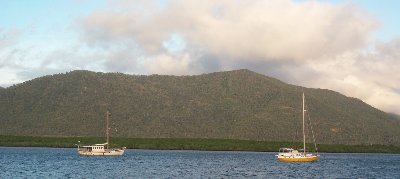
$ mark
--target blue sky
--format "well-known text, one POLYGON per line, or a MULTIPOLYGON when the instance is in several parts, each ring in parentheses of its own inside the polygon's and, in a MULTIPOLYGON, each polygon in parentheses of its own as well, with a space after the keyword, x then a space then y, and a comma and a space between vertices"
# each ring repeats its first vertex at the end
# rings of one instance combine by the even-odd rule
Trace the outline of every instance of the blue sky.
POLYGON ((400 101, 400 77, 396 72, 400 66, 398 50, 400 50, 400 12, 396 8, 400 7, 400 1, 384 0, 323 0, 317 1, 297 0, 235 1, 223 0, 219 1, 205 0, 200 1, 184 0, 127 1, 121 0, 112 1, 104 0, 0 0, 0 86, 6 87, 36 78, 40 76, 80 69, 105 72, 121 72, 131 74, 155 74, 191 75, 211 72, 246 68, 294 84, 310 87, 331 89, 352 97, 356 97, 378 108, 391 112, 399 113, 400 101))
POLYGON ((10 0, 11 1, 3 1, 2 9, 0 12, 1 21, 0 22, 0 28, 5 29, 16 29, 20 34, 17 46, 26 47, 39 45, 41 50, 53 50, 56 48, 62 48, 67 44, 72 43, 77 40, 77 33, 74 29, 74 21, 94 10, 105 6, 105 2, 99 1, 71 1, 65 0, 49 1, 41 0, 37 1, 23 0, 14 1, 10 0))
POLYGON ((400 1, 392 0, 349 0, 328 0, 325 2, 336 3, 343 3, 350 2, 366 10, 374 17, 381 22, 381 26, 376 32, 376 38, 380 40, 387 41, 400 36, 400 21, 396 17, 400 17, 400 13, 398 9, 400 6, 400 1))

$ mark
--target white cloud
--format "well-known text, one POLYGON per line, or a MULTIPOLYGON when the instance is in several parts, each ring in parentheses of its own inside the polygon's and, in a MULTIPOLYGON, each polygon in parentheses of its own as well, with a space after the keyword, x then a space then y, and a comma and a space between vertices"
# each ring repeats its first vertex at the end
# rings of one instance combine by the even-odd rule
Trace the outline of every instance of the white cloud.
POLYGON ((400 113, 399 109, 400 103, 400 75, 399 71, 400 65, 400 38, 391 41, 387 43, 380 43, 376 45, 375 53, 361 54, 357 60, 358 74, 362 80, 370 85, 369 88, 363 90, 368 91, 372 94, 368 97, 364 98, 366 102, 382 109, 392 112, 400 113))
MULTIPOLYGON (((368 14, 350 4, 333 5, 315 2, 296 3, 288 0, 256 1, 215 1, 209 0, 201 1, 180 0, 172 1, 163 8, 155 8, 159 11, 154 11, 151 6, 142 6, 132 3, 131 10, 119 12, 109 11, 99 11, 91 13, 87 18, 82 21, 82 26, 84 27, 83 36, 88 44, 110 42, 120 39, 129 39, 138 43, 148 53, 159 53, 163 50, 162 42, 169 38, 169 34, 178 33, 183 34, 189 46, 207 51, 209 53, 218 54, 230 58, 273 60, 309 60, 328 55, 333 55, 365 46, 369 39, 370 32, 377 26, 376 21, 370 19, 368 14), (138 10, 137 6, 143 7, 138 10)), ((122 4, 127 6, 126 2, 122 4)))
MULTIPOLYGON (((349 96, 356 97, 364 101, 373 106, 389 112, 399 113, 400 99, 400 73, 398 73, 398 69, 400 66, 400 53, 397 53, 400 49, 399 43, 400 39, 396 39, 387 43, 378 43, 371 51, 365 52, 360 52, 356 51, 343 55, 337 55, 336 57, 320 61, 307 64, 317 75, 309 79, 302 81, 300 80, 296 82, 307 86, 322 88, 326 88, 341 92, 349 96)), ((296 72, 291 75, 296 75, 296 72)))
POLYGON ((172 56, 164 54, 162 54, 153 58, 147 59, 143 66, 147 69, 149 73, 154 74, 158 74, 179 75, 189 75, 194 73, 190 67, 190 64, 191 60, 189 54, 185 54, 177 56, 172 56))

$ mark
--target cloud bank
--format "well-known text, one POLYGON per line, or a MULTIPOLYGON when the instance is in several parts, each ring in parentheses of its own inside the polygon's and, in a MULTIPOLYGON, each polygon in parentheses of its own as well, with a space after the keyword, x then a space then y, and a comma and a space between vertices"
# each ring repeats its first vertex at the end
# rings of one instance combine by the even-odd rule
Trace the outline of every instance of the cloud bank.
MULTIPOLYGON (((103 45, 117 42, 131 42, 138 43, 146 53, 161 53, 163 49, 162 42, 168 40, 169 35, 175 33, 180 35, 191 49, 198 49, 206 52, 236 59, 254 59, 271 60, 284 59, 300 61, 314 59, 329 55, 333 55, 365 46, 371 31, 377 26, 376 22, 370 19, 368 14, 350 4, 334 5, 315 2, 296 3, 291 1, 280 0, 264 1, 212 1, 208 0, 202 1, 178 1, 170 1, 162 8, 147 7, 131 3, 132 10, 118 11, 98 11, 92 13, 82 21, 83 33, 82 37, 89 44, 103 45), (137 6, 142 7, 137 10, 137 6)), ((124 7, 130 6, 124 3, 124 7)))

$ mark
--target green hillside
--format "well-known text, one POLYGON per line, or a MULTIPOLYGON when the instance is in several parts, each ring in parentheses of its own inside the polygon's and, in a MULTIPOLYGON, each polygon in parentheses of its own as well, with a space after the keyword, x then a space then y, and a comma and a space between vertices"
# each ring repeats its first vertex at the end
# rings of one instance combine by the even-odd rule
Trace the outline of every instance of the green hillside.
POLYGON ((311 89, 287 84, 275 79, 247 70, 237 70, 235 71, 221 72, 192 76, 165 76, 157 75, 145 76, 129 75, 118 73, 98 73, 87 71, 75 71, 64 74, 45 76, 0 90, 0 135, 57 136, 104 136, 104 116, 107 109, 112 113, 112 135, 118 137, 143 138, 204 138, 272 141, 300 141, 301 123, 301 94, 304 90, 306 97, 306 102, 318 143, 333 144, 386 144, 400 145, 400 121, 397 116, 386 113, 372 107, 355 98, 350 98, 333 91, 318 89, 311 89))

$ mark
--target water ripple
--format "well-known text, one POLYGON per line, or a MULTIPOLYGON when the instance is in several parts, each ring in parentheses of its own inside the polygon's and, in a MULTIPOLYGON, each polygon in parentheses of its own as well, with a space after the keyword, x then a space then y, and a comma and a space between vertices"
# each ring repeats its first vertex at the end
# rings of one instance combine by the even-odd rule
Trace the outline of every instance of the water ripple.
POLYGON ((0 147, 0 178, 395 178, 400 176, 400 155, 380 154, 322 154, 320 161, 312 163, 282 163, 275 160, 275 153, 239 152, 189 151, 127 150, 124 156, 117 157, 89 156, 78 156, 75 149, 37 148, 14 148, 0 147))

